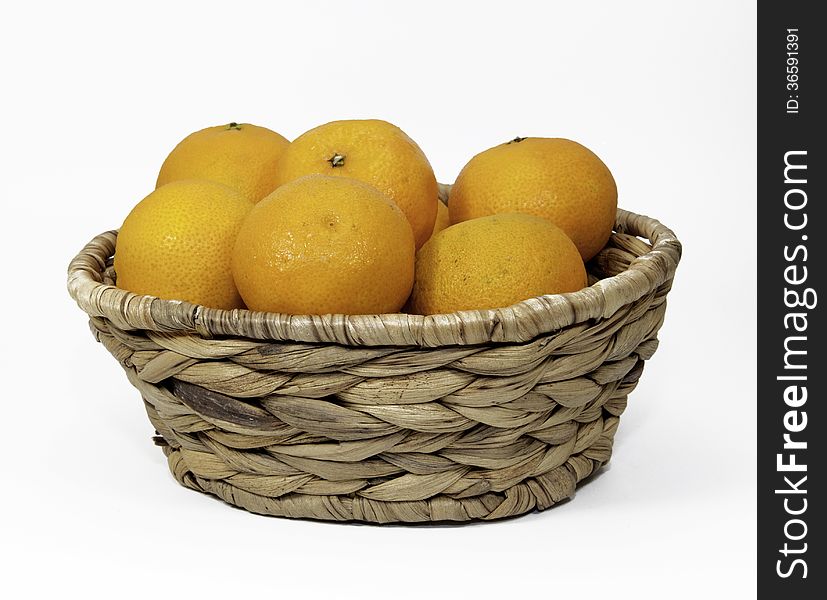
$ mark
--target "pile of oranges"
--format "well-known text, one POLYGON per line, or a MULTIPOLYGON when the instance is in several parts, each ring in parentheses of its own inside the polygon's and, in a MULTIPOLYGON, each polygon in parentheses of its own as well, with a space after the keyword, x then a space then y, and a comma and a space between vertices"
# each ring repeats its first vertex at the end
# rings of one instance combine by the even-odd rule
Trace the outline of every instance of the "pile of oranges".
POLYGON ((538 295, 578 291, 588 283, 584 264, 605 245, 611 233, 617 206, 617 189, 610 171, 594 153, 576 142, 558 138, 516 138, 474 156, 457 177, 447 205, 441 201, 433 169, 419 146, 399 128, 382 120, 339 120, 311 129, 291 142, 276 132, 255 125, 232 123, 195 132, 180 142, 162 164, 155 190, 134 207, 118 233, 114 263, 118 286, 131 292, 226 309, 240 308, 294 314, 368 314, 406 312, 426 315, 506 306, 538 295))

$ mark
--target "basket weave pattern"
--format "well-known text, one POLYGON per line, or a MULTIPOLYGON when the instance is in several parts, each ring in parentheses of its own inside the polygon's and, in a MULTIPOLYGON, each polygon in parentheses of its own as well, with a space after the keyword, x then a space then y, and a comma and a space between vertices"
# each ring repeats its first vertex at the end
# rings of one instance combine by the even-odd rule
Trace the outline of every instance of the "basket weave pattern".
POLYGON ((69 291, 89 316, 93 334, 124 367, 128 379, 140 392, 174 477, 184 486, 218 496, 229 503, 257 513, 328 520, 353 520, 379 523, 497 519, 549 507, 573 495, 576 484, 608 461, 619 419, 647 361, 654 352, 681 246, 672 232, 654 220, 619 209, 615 232, 606 248, 589 264, 591 286, 581 292, 537 298, 498 310, 469 311, 447 315, 296 316, 212 309, 137 295, 115 288, 112 260, 117 232, 104 233, 87 244, 69 268, 69 291))

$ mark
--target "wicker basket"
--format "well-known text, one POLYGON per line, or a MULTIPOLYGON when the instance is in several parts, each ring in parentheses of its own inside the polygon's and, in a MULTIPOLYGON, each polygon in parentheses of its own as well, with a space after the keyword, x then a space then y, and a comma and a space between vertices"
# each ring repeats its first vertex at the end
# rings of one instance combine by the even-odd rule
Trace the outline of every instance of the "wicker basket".
POLYGON ((403 314, 356 316, 296 316, 239 310, 227 311, 132 294, 114 287, 115 230, 95 237, 70 264, 68 283, 70 294, 90 317, 91 331, 124 368, 129 380, 140 392, 174 477, 183 485, 253 512, 290 517, 379 523, 492 520, 547 508, 573 495, 576 485, 609 460, 620 416, 648 358, 654 353, 681 247, 673 232, 655 220, 619 209, 615 232, 606 248, 589 264, 591 286, 575 293, 534 298, 506 308, 423 317, 403 314))

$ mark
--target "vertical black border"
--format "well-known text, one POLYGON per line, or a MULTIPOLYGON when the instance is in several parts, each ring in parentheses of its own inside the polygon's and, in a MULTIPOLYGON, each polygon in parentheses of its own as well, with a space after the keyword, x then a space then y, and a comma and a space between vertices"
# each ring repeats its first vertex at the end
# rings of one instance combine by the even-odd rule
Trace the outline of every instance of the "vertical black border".
POLYGON ((827 301, 824 291, 825 185, 826 172, 824 158, 827 112, 822 80, 825 76, 827 24, 816 17, 817 2, 764 1, 758 3, 758 305, 758 538, 757 569, 759 598, 800 600, 826 597, 823 515, 826 510, 824 495, 816 491, 824 488, 825 439, 827 431, 824 415, 825 396, 822 373, 825 368, 823 306, 827 301), (786 306, 785 298, 795 305, 795 296, 785 295, 789 290, 802 296, 811 287, 819 297, 813 308, 786 306), (794 453, 796 462, 807 466, 807 471, 779 471, 778 456, 786 464, 794 453), (799 406, 787 405, 784 394, 790 385, 797 385, 790 399, 794 405, 807 387, 807 401, 799 406), (808 443, 806 449, 784 449, 785 432, 795 441, 808 443), (787 162, 807 165, 807 169, 790 169, 785 183, 785 153, 807 152, 787 155, 787 162), (787 29, 798 29, 798 47, 788 47, 787 29), (791 204, 801 204, 806 193, 806 206, 793 211, 784 204, 787 192, 791 204), (796 228, 806 212, 807 226, 796 230, 785 225, 785 217, 796 228), (799 429, 806 413, 807 425, 800 431, 790 433, 784 423, 799 429), (806 267, 807 280, 794 285, 784 278, 802 279, 806 267), (785 368, 785 352, 788 362, 805 366, 797 369, 785 368), (786 538, 785 531, 797 538, 803 531, 806 523, 806 535, 798 540, 786 538), (807 377, 800 381, 778 379, 790 375, 807 377), (806 354, 788 354, 784 348, 790 349, 806 350, 806 354), (802 564, 792 565, 797 558, 807 562, 807 578, 802 564), (801 326, 806 323, 806 331, 795 331, 794 322, 801 326), (798 66, 798 73, 788 73, 787 66, 798 66), (805 314, 805 318, 788 317, 789 313, 805 314), (806 512, 791 514, 802 509, 806 498, 806 512), (791 573, 786 579, 778 573, 791 573))

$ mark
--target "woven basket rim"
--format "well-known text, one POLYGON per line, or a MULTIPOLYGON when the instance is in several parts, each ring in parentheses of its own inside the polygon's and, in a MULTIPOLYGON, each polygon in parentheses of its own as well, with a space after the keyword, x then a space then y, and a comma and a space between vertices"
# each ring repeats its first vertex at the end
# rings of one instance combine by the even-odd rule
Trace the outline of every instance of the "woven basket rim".
POLYGON ((430 347, 478 344, 492 342, 519 343, 578 323, 609 317, 622 307, 643 297, 673 277, 681 256, 681 244, 673 231, 655 219, 618 208, 614 231, 648 239, 653 249, 634 260, 625 271, 598 281, 578 292, 540 296, 506 307, 426 316, 406 314, 350 315, 293 315, 253 311, 242 309, 224 310, 132 293, 102 282, 107 262, 114 254, 117 230, 102 233, 87 243, 69 265, 67 287, 71 296, 89 316, 107 318, 120 328, 195 335, 207 338, 229 336, 261 340, 340 344, 348 346, 409 346, 430 347))

